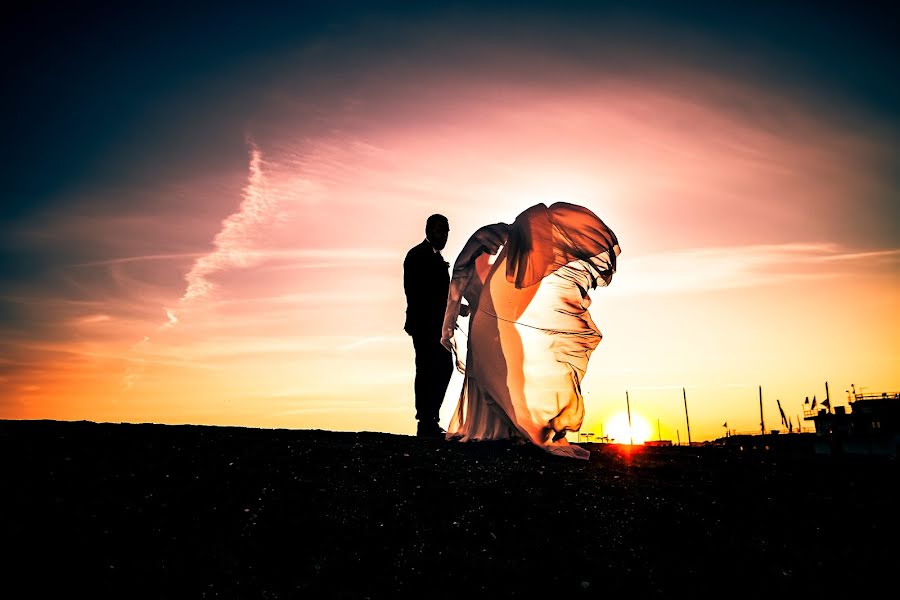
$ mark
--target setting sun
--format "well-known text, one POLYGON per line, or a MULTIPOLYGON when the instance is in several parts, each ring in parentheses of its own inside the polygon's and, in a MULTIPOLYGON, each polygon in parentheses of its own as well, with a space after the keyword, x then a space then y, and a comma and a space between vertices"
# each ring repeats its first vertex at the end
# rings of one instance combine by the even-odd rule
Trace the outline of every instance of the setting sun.
POLYGON ((641 416, 633 413, 631 417, 631 426, 629 429, 629 421, 627 412, 621 412, 614 415, 604 426, 605 433, 609 438, 610 442, 624 444, 632 443, 637 444, 642 444, 651 437, 651 428, 647 420, 641 416))

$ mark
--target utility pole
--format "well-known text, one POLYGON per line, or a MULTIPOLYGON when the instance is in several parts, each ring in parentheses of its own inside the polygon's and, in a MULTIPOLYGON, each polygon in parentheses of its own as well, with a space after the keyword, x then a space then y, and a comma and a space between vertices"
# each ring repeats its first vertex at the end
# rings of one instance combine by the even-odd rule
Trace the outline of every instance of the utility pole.
POLYGON ((678 446, 680 446, 681 445, 680 440, 680 430, 676 430, 676 433, 678 442, 678 446))
POLYGON ((633 445, 633 435, 631 418, 630 407, 630 401, 627 389, 626 394, 627 410, 629 426, 630 441, 630 445, 633 445))
POLYGON ((761 425, 761 434, 765 436, 765 429, 763 413, 762 395, 761 384, 759 387, 759 401, 761 425))
POLYGON ((690 447, 692 445, 690 429, 688 410, 687 406, 686 397, 686 391, 683 386, 683 392, 684 404, 686 420, 688 441, 688 446, 690 447))

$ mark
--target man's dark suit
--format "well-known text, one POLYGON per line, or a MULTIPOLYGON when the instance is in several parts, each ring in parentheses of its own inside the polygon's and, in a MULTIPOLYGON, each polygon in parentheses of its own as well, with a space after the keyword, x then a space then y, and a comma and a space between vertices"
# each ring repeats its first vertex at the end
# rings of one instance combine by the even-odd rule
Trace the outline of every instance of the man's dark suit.
POLYGON ((407 300, 405 330, 412 338, 415 351, 416 374, 415 381, 415 403, 420 432, 438 431, 439 412, 453 369, 453 361, 451 353, 441 345, 440 340, 449 287, 449 265, 427 240, 408 251, 404 263, 404 288, 407 300))

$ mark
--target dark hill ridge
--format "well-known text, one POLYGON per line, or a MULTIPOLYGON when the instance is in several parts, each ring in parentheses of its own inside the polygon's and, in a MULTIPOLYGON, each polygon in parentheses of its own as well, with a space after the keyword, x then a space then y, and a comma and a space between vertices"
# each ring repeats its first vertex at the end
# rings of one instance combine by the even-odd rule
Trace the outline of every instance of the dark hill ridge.
POLYGON ((545 591, 564 598, 626 594, 633 596, 833 591, 840 587, 868 589, 892 580, 897 552, 897 462, 866 457, 827 457, 769 452, 741 453, 720 448, 639 448, 593 445, 590 462, 552 457, 533 447, 501 443, 459 444, 389 434, 45 421, 0 421, 3 544, 14 555, 4 563, 4 588, 29 590, 28 597, 43 597, 52 587, 72 596, 260 598, 322 597, 483 597, 531 596, 545 591))

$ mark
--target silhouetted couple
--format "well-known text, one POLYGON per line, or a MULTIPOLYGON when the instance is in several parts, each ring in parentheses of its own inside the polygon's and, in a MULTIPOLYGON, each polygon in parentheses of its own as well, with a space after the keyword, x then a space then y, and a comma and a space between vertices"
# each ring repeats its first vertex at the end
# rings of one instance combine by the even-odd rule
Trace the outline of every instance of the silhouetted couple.
POLYGON ((416 355, 416 405, 419 436, 444 436, 438 422, 440 407, 451 376, 458 318, 470 315, 463 387, 446 438, 466 441, 510 439, 529 441, 554 454, 586 459, 589 452, 566 441, 566 432, 579 430, 585 414, 580 386, 590 355, 603 337, 588 313, 589 290, 610 284, 620 250, 616 236, 594 213, 581 206, 558 202, 548 207, 539 203, 520 214, 512 224, 499 223, 479 228, 468 240, 456 260, 451 281, 442 255, 450 227, 443 215, 431 215, 426 224, 426 240, 408 252, 404 265, 404 284, 408 304, 405 330, 412 336, 416 355))

